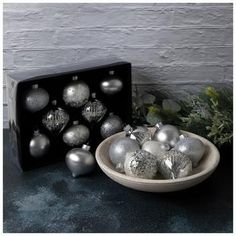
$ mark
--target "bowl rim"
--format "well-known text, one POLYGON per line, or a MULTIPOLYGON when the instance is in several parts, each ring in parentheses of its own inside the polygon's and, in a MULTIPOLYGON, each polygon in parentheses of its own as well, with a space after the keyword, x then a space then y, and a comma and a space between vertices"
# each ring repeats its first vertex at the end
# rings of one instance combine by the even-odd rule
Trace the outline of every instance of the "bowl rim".
MULTIPOLYGON (((212 173, 218 165, 220 160, 220 154, 218 150, 215 145, 205 138, 196 134, 187 131, 181 130, 180 129, 181 133, 190 134, 190 136, 200 137, 200 140, 204 140, 213 152, 214 157, 215 161, 213 165, 208 168, 205 169, 198 173, 184 177, 176 179, 145 179, 128 176, 122 173, 120 173, 110 168, 106 165, 105 164, 100 157, 100 150, 104 144, 105 143, 106 143, 108 139, 114 138, 114 136, 118 136, 124 133, 124 131, 115 134, 102 141, 97 148, 95 153, 95 157, 97 162, 101 169, 108 173, 109 174, 118 178, 121 178, 130 181, 138 183, 155 184, 173 184, 186 182, 199 178, 208 174, 212 173)), ((152 128, 154 127, 149 127, 152 128)))

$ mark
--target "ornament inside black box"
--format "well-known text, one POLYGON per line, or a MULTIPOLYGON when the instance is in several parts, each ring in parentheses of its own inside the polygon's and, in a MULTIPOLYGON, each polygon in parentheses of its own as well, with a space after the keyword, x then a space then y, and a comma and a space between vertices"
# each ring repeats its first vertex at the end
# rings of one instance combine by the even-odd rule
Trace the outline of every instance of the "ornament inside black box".
POLYGON ((74 148, 81 148, 86 145, 91 147, 91 152, 94 152, 98 144, 105 138, 117 132, 122 131, 124 125, 131 122, 132 107, 131 88, 131 64, 115 59, 104 59, 106 60, 92 61, 77 65, 69 66, 61 66, 39 70, 34 70, 9 74, 7 82, 8 89, 9 121, 13 156, 23 171, 27 170, 59 161, 65 159, 66 155, 71 157, 70 151, 74 148))

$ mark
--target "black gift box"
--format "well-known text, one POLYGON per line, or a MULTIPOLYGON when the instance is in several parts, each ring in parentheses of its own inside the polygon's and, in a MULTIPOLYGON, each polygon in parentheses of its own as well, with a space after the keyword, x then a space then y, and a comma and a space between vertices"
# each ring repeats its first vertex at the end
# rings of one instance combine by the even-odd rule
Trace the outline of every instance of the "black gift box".
POLYGON ((102 140, 100 133, 100 127, 102 122, 108 116, 109 112, 112 112, 120 117, 124 123, 130 123, 132 114, 131 78, 131 63, 120 61, 116 59, 104 59, 106 60, 92 61, 77 65, 69 66, 59 66, 51 68, 21 72, 16 72, 8 75, 7 83, 8 93, 9 121, 11 144, 11 148, 14 160, 22 170, 27 170, 46 165, 56 162, 60 160, 64 160, 66 154, 71 148, 64 143, 62 139, 62 132, 56 135, 45 128, 42 123, 42 118, 52 107, 52 101, 57 99, 57 105, 68 112, 70 116, 70 120, 64 130, 72 125, 73 120, 78 120, 90 129, 90 136, 89 143, 94 153, 97 146, 102 140), (97 99, 103 102, 107 108, 107 112, 104 118, 96 125, 84 121, 81 116, 81 109, 72 108, 66 105, 62 98, 63 90, 66 85, 71 81, 73 76, 78 76, 79 80, 84 81, 90 87, 90 91, 96 93, 97 99), (38 112, 32 113, 27 111, 23 105, 23 97, 26 91, 30 89, 35 84, 44 89, 49 93, 50 100, 47 106, 38 112), (35 129, 39 129, 43 133, 50 139, 50 150, 44 158, 40 159, 32 158, 29 151, 29 144, 35 129), (114 75, 118 76, 123 83, 123 88, 119 93, 111 95, 103 93, 100 88, 100 84, 103 79, 108 76, 111 71, 114 75))

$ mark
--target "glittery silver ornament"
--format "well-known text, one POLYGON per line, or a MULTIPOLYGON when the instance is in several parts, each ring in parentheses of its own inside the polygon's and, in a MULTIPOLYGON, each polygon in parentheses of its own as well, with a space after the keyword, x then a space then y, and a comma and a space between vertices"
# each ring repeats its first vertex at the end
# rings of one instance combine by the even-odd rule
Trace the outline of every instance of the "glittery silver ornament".
POLYGON ((180 139, 176 144, 174 148, 176 150, 183 153, 191 159, 194 168, 195 167, 196 167, 203 156, 205 151, 205 146, 202 141, 196 138, 187 137, 183 138, 185 137, 181 138, 180 139))
POLYGON ((78 121, 74 121, 72 126, 65 130, 64 134, 63 135, 63 140, 67 145, 71 146, 75 146, 83 144, 87 141, 90 135, 90 131, 89 130, 85 125, 79 124, 78 125, 78 121))
POLYGON ((114 141, 112 143, 109 148, 109 156, 111 161, 118 171, 123 172, 123 167, 126 155, 140 149, 139 145, 136 140, 133 140, 127 137, 124 137, 117 139, 114 141))
POLYGON ((88 100, 90 95, 90 90, 87 84, 81 81, 79 81, 77 76, 75 76, 74 78, 73 76, 73 81, 66 86, 63 91, 63 99, 66 105, 76 108, 80 107, 87 103, 88 100))
POLYGON ((160 160, 165 156, 163 155, 167 152, 166 151, 170 150, 170 146, 168 144, 164 144, 160 142, 152 140, 150 140, 146 142, 142 145, 142 150, 144 150, 150 153, 155 156, 158 160, 160 160))
MULTIPOLYGON (((67 124, 69 120, 69 114, 64 110, 60 108, 55 108, 51 110, 44 115, 42 121, 43 125, 49 130, 52 131, 61 132, 67 124)), ((53 104, 54 105, 56 105, 56 101, 54 99, 53 104)))
POLYGON ((163 177, 167 179, 174 179, 181 178, 187 176, 191 173, 192 169, 192 163, 190 159, 184 154, 178 151, 174 150, 169 150, 164 156, 164 157, 159 164, 159 170, 163 177))
POLYGON ((96 162, 94 157, 89 150, 90 150, 90 146, 86 145, 83 145, 82 148, 75 148, 71 150, 66 154, 66 158, 65 159, 67 167, 69 168, 72 173, 72 175, 74 178, 79 176, 87 174, 93 171, 96 165, 96 162))
POLYGON ((153 136, 153 140, 154 140, 167 144, 171 147, 174 147, 177 142, 178 142, 180 134, 180 132, 177 127, 176 127, 172 125, 164 125, 161 123, 157 123, 156 126, 156 130, 153 136))
POLYGON ((101 135, 104 139, 118 132, 122 131, 123 127, 123 123, 119 116, 115 115, 112 113, 110 113, 108 118, 102 123, 100 130, 101 135))
POLYGON ((138 150, 131 154, 127 155, 124 164, 124 170, 126 175, 140 178, 147 179, 153 179, 155 176, 158 170, 157 158, 150 153, 144 150, 138 150))
POLYGON ((126 131, 126 136, 129 137, 134 140, 138 140, 137 141, 142 147, 142 143, 143 144, 149 140, 151 140, 152 135, 150 130, 147 127, 143 126, 138 126, 135 128, 131 127, 130 125, 126 125, 124 129, 125 133, 126 131))
POLYGON ((89 101, 84 107, 82 111, 82 116, 89 122, 98 122, 103 118, 106 113, 107 109, 104 104, 100 101, 96 99, 96 95, 94 92, 92 95, 93 101, 89 101))
POLYGON ((29 147, 29 151, 32 157, 36 158, 40 158, 47 154, 49 150, 50 146, 50 141, 47 136, 43 134, 38 131, 35 131, 33 136, 31 140, 30 139, 29 147))
POLYGON ((26 92, 24 96, 24 105, 25 109, 33 113, 41 110, 47 106, 49 101, 49 95, 47 91, 45 89, 41 88, 38 87, 38 84, 34 84, 31 89, 26 92))

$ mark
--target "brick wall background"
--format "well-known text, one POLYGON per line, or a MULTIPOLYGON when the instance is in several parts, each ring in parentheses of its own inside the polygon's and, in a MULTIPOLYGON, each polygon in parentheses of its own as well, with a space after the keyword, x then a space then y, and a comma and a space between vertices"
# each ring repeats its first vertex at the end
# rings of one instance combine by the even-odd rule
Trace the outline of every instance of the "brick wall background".
MULTIPOLYGON (((158 91, 168 91, 171 96, 181 97, 187 92, 199 89, 207 84, 213 84, 217 86, 227 85, 232 87, 232 69, 233 53, 232 46, 233 8, 232 4, 141 4, 22 4, 4 4, 4 42, 4 74, 10 71, 28 69, 72 63, 113 55, 133 63, 133 85, 142 91, 154 88, 158 91)), ((4 80, 4 127, 7 127, 7 112, 6 89, 4 80)))

